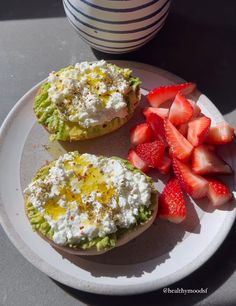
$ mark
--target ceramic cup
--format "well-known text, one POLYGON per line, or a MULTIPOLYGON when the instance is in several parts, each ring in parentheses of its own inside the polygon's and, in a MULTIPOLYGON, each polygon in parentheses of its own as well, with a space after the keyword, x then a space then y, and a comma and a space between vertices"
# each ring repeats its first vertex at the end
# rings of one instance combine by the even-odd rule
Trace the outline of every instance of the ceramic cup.
POLYGON ((170 0, 63 0, 65 12, 70 22, 82 39, 92 47, 98 50, 108 53, 124 53, 133 51, 141 47, 155 36, 158 31, 162 28, 164 24, 169 11, 170 0))

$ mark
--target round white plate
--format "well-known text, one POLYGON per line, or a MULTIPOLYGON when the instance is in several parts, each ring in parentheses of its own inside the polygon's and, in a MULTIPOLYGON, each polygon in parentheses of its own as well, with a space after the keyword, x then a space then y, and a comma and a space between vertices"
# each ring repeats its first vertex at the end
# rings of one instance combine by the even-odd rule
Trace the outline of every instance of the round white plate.
MULTIPOLYGON (((202 200, 197 203, 188 203, 188 212, 187 219, 179 225, 160 220, 139 237, 122 247, 113 250, 103 255, 86 257, 67 255, 58 252, 32 231, 24 212, 23 190, 30 181, 36 170, 46 162, 55 158, 67 150, 74 150, 110 156, 115 155, 126 158, 129 147, 129 129, 137 123, 144 120, 139 109, 127 125, 115 132, 95 140, 72 143, 49 143, 48 134, 42 126, 37 123, 32 110, 33 99, 40 85, 38 84, 22 97, 9 114, 2 126, 0 133, 0 213, 2 226, 12 242, 28 261, 52 278, 71 287, 90 292, 104 294, 116 294, 120 295, 140 293, 157 289, 171 284, 183 278, 198 268, 213 254, 223 241, 230 229, 234 221, 236 211, 233 202, 218 210, 214 211, 206 200, 202 200)), ((141 108, 145 105, 145 92, 157 86, 172 84, 183 80, 163 70, 146 65, 132 62, 116 62, 121 65, 132 68, 135 75, 139 76, 142 80, 143 95, 141 108)), ((215 121, 222 121, 223 117, 207 97, 198 92, 192 98, 196 99, 203 112, 215 121)), ((231 166, 236 170, 235 146, 225 147, 223 153, 224 157, 231 166)), ((161 192, 168 177, 160 177, 157 186, 161 192)), ((231 189, 236 185, 233 177, 227 177, 227 183, 231 189)), ((157 177, 154 173, 154 178, 157 183, 157 177)))

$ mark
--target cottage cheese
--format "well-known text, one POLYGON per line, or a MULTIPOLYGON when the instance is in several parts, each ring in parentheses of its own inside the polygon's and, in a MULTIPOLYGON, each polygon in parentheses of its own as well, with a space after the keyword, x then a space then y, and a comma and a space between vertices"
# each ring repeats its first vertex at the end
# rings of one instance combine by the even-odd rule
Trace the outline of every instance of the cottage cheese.
POLYGON ((53 239, 55 243, 62 245, 70 243, 78 243, 82 240, 88 239, 90 240, 96 237, 103 237, 109 234, 116 232, 118 228, 128 228, 135 224, 139 211, 140 206, 150 207, 151 186, 144 175, 138 172, 134 173, 126 168, 125 164, 121 161, 113 158, 99 157, 89 154, 84 154, 80 155, 76 152, 72 152, 61 157, 52 165, 48 174, 44 179, 38 179, 31 183, 25 190, 25 194, 34 207, 41 213, 50 225, 54 232, 53 239))
POLYGON ((80 125, 85 128, 100 125, 110 121, 114 118, 118 117, 123 118, 128 115, 128 111, 127 104, 125 100, 125 96, 131 90, 128 82, 123 75, 112 65, 108 65, 106 61, 102 60, 95 62, 86 62, 78 63, 74 66, 69 67, 62 71, 50 73, 48 80, 50 87, 48 91, 48 95, 59 111, 60 116, 65 120, 78 123, 80 125))

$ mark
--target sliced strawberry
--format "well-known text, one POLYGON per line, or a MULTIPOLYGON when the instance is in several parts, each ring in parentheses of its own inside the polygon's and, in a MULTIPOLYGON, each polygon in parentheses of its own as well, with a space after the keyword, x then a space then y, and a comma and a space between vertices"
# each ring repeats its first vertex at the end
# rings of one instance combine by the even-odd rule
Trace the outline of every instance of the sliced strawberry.
POLYGON ((195 101, 194 101, 190 99, 188 99, 188 102, 191 103, 191 104, 193 108, 193 118, 197 118, 201 113, 201 109, 200 108, 195 101))
POLYGON ((188 123, 184 123, 186 124, 182 124, 178 127, 178 131, 185 137, 187 136, 188 128, 188 123))
POLYGON ((140 144, 141 143, 150 142, 152 139, 152 130, 148 123, 144 123, 137 125, 131 129, 130 134, 130 142, 134 145, 140 144))
POLYGON ((204 144, 204 146, 208 148, 208 150, 210 150, 212 152, 216 152, 216 146, 208 144, 204 144))
POLYGON ((184 94, 186 95, 192 92, 196 89, 196 84, 194 83, 184 83, 182 84, 172 85, 168 86, 164 86, 156 88, 149 92, 148 96, 147 94, 147 99, 149 103, 152 107, 158 107, 162 104, 167 101, 175 98, 176 94, 180 91, 184 94))
POLYGON ((232 141, 234 137, 234 128, 227 123, 226 122, 222 122, 218 124, 217 125, 210 128, 208 135, 206 139, 206 142, 210 144, 223 144, 228 143, 232 141))
POLYGON ((169 111, 169 109, 167 108, 161 108, 151 107, 147 107, 143 109, 143 113, 146 118, 152 113, 156 114, 162 118, 164 118, 168 117, 169 111))
POLYGON ((211 119, 205 116, 203 116, 193 120, 188 123, 188 131, 187 138, 190 143, 194 146, 197 146, 203 143, 207 136, 210 128, 211 120, 211 119))
POLYGON ((128 159, 131 164, 133 164, 133 166, 144 172, 147 172, 149 169, 148 164, 140 158, 137 154, 134 149, 130 149, 128 153, 128 159))
POLYGON ((189 122, 193 115, 193 112, 194 110, 191 104, 180 91, 179 91, 175 97, 174 101, 171 106, 170 109, 168 118, 175 126, 189 122))
POLYGON ((201 198, 205 196, 207 194, 208 186, 208 181, 199 175, 196 174, 191 171, 190 167, 186 164, 185 164, 176 158, 173 158, 173 162, 172 163, 174 172, 180 183, 183 189, 191 196, 195 199, 201 198))
POLYGON ((170 121, 166 119, 164 122, 165 131, 166 139, 170 147, 171 153, 172 154, 176 157, 180 159, 185 161, 189 159, 193 149, 193 146, 188 141, 174 126, 170 121))
POLYGON ((160 173, 164 174, 168 174, 170 170, 172 162, 170 158, 166 156, 164 156, 162 160, 162 162, 157 168, 160 172, 160 173))
POLYGON ((155 168, 156 168, 160 165, 161 165, 164 154, 165 146, 162 142, 157 140, 157 141, 152 142, 148 143, 138 144, 135 150, 139 157, 148 164, 148 166, 155 168))
POLYGON ((160 218, 168 220, 175 223, 179 223, 183 221, 186 217, 186 205, 183 192, 182 192, 179 181, 176 178, 172 178, 167 184, 164 189, 159 198, 158 207, 158 215, 160 218))
POLYGON ((147 123, 149 124, 153 131, 154 137, 159 140, 163 142, 164 143, 166 143, 165 135, 164 122, 163 118, 162 118, 156 114, 152 113, 147 116, 147 123))
POLYGON ((219 180, 214 179, 210 179, 209 182, 207 196, 214 207, 215 206, 219 206, 224 204, 230 201, 232 197, 232 194, 229 189, 224 183, 219 180))
POLYGON ((194 149, 192 156, 192 169, 195 173, 203 175, 216 174, 232 174, 232 170, 230 166, 225 162, 206 146, 204 145, 200 145, 194 149))

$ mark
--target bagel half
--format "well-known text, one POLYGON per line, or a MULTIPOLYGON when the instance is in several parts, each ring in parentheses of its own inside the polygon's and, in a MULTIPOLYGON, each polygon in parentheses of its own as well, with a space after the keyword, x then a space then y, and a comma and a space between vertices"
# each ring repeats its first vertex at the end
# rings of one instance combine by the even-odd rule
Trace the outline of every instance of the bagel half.
MULTIPOLYGON (((109 115, 99 124, 88 126, 83 126, 81 121, 72 121, 68 119, 60 108, 50 99, 49 91, 52 86, 52 84, 49 79, 41 86, 35 98, 33 108, 39 123, 43 125, 51 135, 49 140, 72 141, 91 139, 104 135, 114 131, 126 123, 132 116, 141 99, 140 88, 140 79, 132 76, 132 71, 126 68, 122 68, 112 64, 108 64, 104 61, 106 63, 104 67, 111 67, 123 78, 124 82, 127 82, 128 86, 127 92, 122 94, 125 103, 124 110, 126 115, 119 115, 115 116, 114 113, 110 118, 109 115)), ((105 100, 111 96, 109 90, 102 94, 96 93, 101 101, 101 105, 105 100)), ((59 76, 66 71, 74 70, 76 66, 69 66, 55 73, 54 74, 59 76)), ((79 89, 69 98, 71 99, 82 94, 79 89)), ((93 93, 96 91, 92 82, 91 85, 87 85, 89 90, 93 93)), ((107 107, 99 105, 97 113, 102 112, 107 107)), ((100 82, 108 86, 107 83, 114 81, 105 78, 105 80, 100 82)), ((88 109, 91 107, 87 106, 85 107, 88 109)), ((88 64, 92 65, 93 61, 88 64)), ((95 84, 97 84, 95 80, 95 84)))
POLYGON ((55 186, 49 182, 51 173, 56 173, 55 168, 59 160, 54 161, 38 170, 30 185, 25 189, 25 211, 33 229, 46 241, 54 247, 68 253, 79 255, 96 255, 101 254, 127 243, 131 240, 138 236, 150 227, 155 219, 158 207, 158 197, 151 178, 147 176, 134 167, 128 162, 122 159, 115 157, 108 158, 89 154, 84 154, 80 155, 77 151, 63 155, 60 159, 65 159, 65 156, 73 156, 73 162, 76 162, 73 169, 67 170, 73 172, 70 178, 64 180, 69 184, 63 187, 60 191, 56 190, 54 198, 47 198, 46 193, 50 194, 55 186), (59 201, 66 196, 71 201, 73 196, 77 197, 76 203, 79 208, 73 216, 73 221, 67 216, 70 216, 70 202, 65 203, 66 212, 58 217, 58 212, 64 209, 58 206, 59 201), (86 202, 86 207, 81 199, 86 195, 88 199, 94 190, 97 197, 99 195, 101 206, 99 211, 91 210, 93 206, 97 199, 90 203, 86 202), (67 190, 66 188, 71 185, 75 177, 79 177, 80 194, 73 193, 71 187, 67 190), (117 167, 124 172, 122 179, 126 187, 120 185, 118 177, 113 173, 117 167), (84 159, 99 161, 99 165, 95 166, 90 164, 84 168, 91 169, 84 172, 83 168, 84 159), (128 201, 128 195, 136 189, 137 200, 128 201), (115 229, 107 230, 104 223, 108 215, 109 221, 115 229), (126 207, 121 205, 124 195, 127 195, 126 207), (88 219, 82 220, 82 213, 89 215, 88 219), (59 228, 63 222, 66 224, 60 231, 59 228), (52 221, 54 215, 57 215, 58 220, 52 221), (36 197, 38 188, 43 189, 36 197), (84 227, 89 234, 82 233, 84 227), (104 173, 106 162, 108 171, 104 173), (71 233, 74 229, 75 234, 71 238, 71 233), (100 190, 104 190, 104 194, 100 194, 100 190), (95 232, 91 234, 89 227, 95 232), (40 199, 42 200, 42 206, 39 205, 40 199), (47 208, 50 201, 50 210, 47 208), (128 214, 134 214, 128 218, 128 214), (98 174, 100 170, 103 175, 98 174), (116 193, 118 189, 121 194, 116 193), (115 201, 117 206, 113 206, 115 201), (55 237, 60 237, 60 241, 55 237), (97 221, 98 217, 102 219, 97 221), (84 176, 81 178, 82 172, 84 176))

